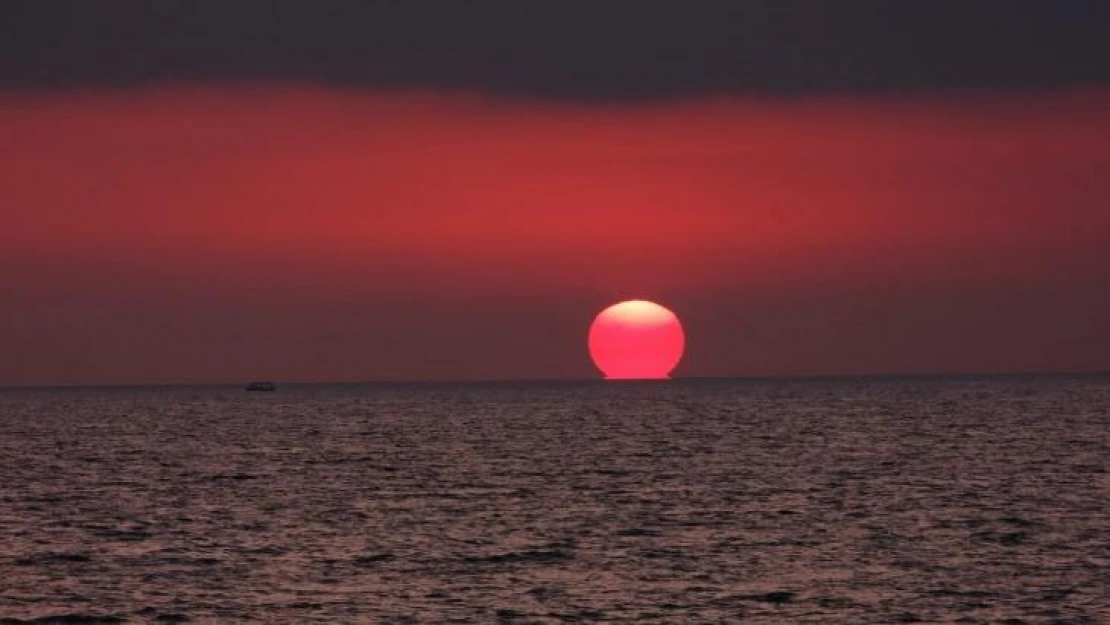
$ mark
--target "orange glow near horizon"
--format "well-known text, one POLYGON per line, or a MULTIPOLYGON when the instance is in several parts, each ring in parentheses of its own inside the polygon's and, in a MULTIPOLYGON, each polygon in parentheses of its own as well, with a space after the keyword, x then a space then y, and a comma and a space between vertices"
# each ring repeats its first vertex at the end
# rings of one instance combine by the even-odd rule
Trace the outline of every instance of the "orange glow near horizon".
POLYGON ((685 337, 681 324, 673 312, 655 303, 643 300, 629 300, 610 306, 597 315, 590 328, 588 339, 589 352, 595 364, 609 380, 632 379, 666 379, 681 359, 685 348, 685 337))
POLYGON ((1110 269, 1110 176, 1105 175, 1110 138, 1110 88, 991 94, 694 98, 649 103, 505 99, 451 91, 413 93, 308 87, 187 85, 0 95, 0 346, 0 384, 265 379, 585 378, 594 374, 582 351, 582 322, 618 293, 646 293, 673 304, 690 336, 707 337, 683 360, 682 375, 1098 369, 1109 367, 1110 269))

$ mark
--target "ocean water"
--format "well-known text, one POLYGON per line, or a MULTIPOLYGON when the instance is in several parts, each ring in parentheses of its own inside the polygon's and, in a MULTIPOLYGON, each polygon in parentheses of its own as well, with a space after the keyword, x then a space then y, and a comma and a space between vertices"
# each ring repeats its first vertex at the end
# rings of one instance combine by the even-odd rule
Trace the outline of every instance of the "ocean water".
POLYGON ((0 623, 192 622, 197 623, 570 623, 1110 623, 1110 377, 1058 377, 692 381, 633 383, 287 386, 274 393, 247 393, 238 388, 0 390, 0 623))

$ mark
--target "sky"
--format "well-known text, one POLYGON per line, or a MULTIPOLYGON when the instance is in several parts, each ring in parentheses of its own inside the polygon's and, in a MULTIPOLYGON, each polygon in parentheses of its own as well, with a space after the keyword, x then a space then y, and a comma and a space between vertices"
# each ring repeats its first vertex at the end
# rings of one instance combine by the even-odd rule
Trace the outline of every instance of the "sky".
POLYGON ((1110 15, 1103 2, 771 2, 723 3, 469 2, 47 2, 5 2, 0 16, 0 386, 187 382, 593 378, 585 337, 594 314, 618 300, 643 297, 667 305, 682 319, 689 344, 676 376, 1110 371, 1110 44, 1100 28, 1110 15))

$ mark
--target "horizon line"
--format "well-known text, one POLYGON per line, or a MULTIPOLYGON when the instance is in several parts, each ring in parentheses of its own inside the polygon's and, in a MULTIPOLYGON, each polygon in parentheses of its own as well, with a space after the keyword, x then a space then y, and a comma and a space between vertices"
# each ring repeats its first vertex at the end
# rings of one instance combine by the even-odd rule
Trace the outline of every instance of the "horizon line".
MULTIPOLYGON (((578 384, 587 383, 603 385, 682 383, 686 382, 743 381, 871 379, 953 378, 1088 377, 1110 376, 1110 369, 1066 371, 972 371, 954 372, 828 373, 766 374, 732 375, 675 376, 658 379, 612 379, 601 377, 577 378, 494 378, 394 379, 388 378, 353 380, 294 380, 266 379, 279 386, 408 386, 518 384, 578 384)), ((178 381, 148 382, 37 384, 0 385, 0 391, 45 390, 172 388, 220 387, 241 388, 255 380, 240 381, 200 382, 178 381)))

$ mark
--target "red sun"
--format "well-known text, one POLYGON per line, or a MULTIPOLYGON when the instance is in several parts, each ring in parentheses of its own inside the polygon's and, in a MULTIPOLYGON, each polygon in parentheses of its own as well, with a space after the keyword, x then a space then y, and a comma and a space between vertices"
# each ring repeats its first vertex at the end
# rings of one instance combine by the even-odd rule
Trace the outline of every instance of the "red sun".
POLYGON ((666 379, 682 357, 685 344, 685 336, 681 325, 675 314, 663 306, 645 300, 630 300, 610 306, 597 315, 590 328, 588 340, 589 351, 595 364, 608 379, 666 379))

